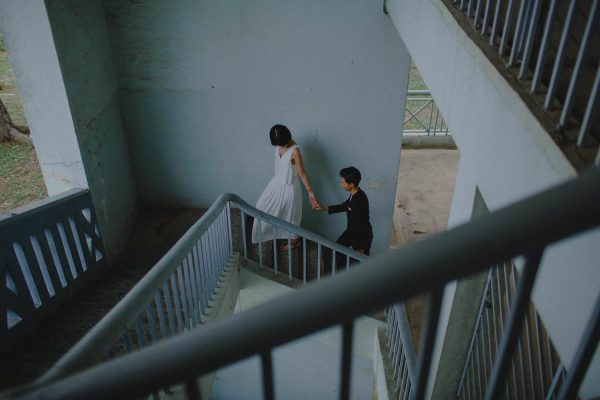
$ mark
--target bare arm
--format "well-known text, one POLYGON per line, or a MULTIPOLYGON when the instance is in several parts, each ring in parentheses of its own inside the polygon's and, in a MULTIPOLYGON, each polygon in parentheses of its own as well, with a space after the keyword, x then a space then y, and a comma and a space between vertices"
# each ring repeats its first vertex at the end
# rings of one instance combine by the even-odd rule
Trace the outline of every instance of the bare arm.
POLYGON ((317 201, 316 197, 314 193, 308 177, 305 171, 301 154, 299 149, 297 148, 292 152, 291 163, 295 168, 308 193, 311 205, 314 205, 317 201))

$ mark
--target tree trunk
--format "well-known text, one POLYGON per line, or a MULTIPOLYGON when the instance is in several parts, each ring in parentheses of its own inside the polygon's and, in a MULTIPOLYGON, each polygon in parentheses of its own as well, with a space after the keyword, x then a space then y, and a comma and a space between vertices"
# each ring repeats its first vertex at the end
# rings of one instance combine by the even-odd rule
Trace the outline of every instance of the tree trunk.
POLYGON ((32 140, 29 134, 29 129, 25 127, 19 127, 14 124, 6 108, 1 99, 0 100, 0 142, 5 141, 14 141, 21 144, 27 144, 32 145, 32 140))

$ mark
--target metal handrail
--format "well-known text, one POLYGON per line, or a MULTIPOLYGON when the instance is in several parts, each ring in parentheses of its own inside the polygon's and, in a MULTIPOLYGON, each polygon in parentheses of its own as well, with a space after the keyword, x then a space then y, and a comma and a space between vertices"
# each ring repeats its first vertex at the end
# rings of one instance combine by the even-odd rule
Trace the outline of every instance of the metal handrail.
MULTIPOLYGON (((529 295, 543 248, 550 244, 600 225, 600 171, 594 170, 557 187, 463 225, 403 248, 371 259, 367 268, 355 268, 350 271, 303 288, 290 294, 185 335, 178 335, 150 347, 101 364, 47 385, 34 385, 23 391, 13 392, 13 396, 22 399, 55 398, 68 399, 142 395, 156 389, 185 381, 189 393, 195 393, 197 377, 239 360, 258 354, 269 360, 271 350, 282 344, 335 325, 349 325, 357 317, 424 292, 434 292, 437 299, 446 283, 482 270, 501 261, 525 254, 529 255, 525 270, 529 276, 518 289, 518 298, 502 346, 502 360, 514 341, 518 324, 515 319, 523 313, 523 296, 529 295)), ((419 351, 419 387, 426 387, 430 353, 419 351)), ((431 335, 436 335, 435 323, 427 324, 422 332, 421 343, 431 343, 431 335)), ((495 363, 492 379, 506 372, 503 363, 495 363)), ((439 314, 439 301, 433 301, 434 306, 428 313, 432 322, 439 314)), ((583 374, 588 364, 576 364, 567 369, 583 374)), ((588 343, 581 343, 579 347, 585 349, 586 354, 595 349, 588 343)), ((597 311, 589 329, 594 329, 600 316, 597 311)), ((589 357, 583 356, 576 359, 589 363, 589 357)), ((593 341, 595 335, 583 335, 593 341)))
POLYGON ((181 238, 134 287, 130 292, 69 351, 49 370, 40 378, 38 382, 48 382, 82 369, 102 359, 104 355, 120 336, 123 327, 135 320, 146 305, 153 301, 156 292, 160 290, 165 281, 173 274, 199 240, 224 210, 228 209, 228 204, 233 203, 245 213, 282 229, 326 246, 337 252, 365 263, 369 257, 333 242, 305 229, 279 219, 261 211, 250 205, 237 195, 228 193, 220 195, 208 210, 181 238))

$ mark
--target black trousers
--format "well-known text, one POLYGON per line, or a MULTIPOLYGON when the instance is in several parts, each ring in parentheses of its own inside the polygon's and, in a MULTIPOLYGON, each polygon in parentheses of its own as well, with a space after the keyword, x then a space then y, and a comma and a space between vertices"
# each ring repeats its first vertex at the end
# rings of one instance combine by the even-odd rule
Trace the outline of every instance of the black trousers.
POLYGON ((372 238, 364 239, 366 238, 358 238, 353 235, 346 229, 338 238, 336 242, 344 246, 353 248, 356 251, 363 250, 365 255, 369 255, 372 242, 372 238))
MULTIPOLYGON (((362 250, 365 255, 369 255, 371 246, 372 239, 364 240, 357 240, 346 230, 340 235, 336 241, 336 243, 340 244, 346 247, 350 247, 356 251, 362 250)), ((333 261, 332 250, 328 248, 323 248, 323 253, 322 254, 324 262, 324 273, 332 273, 332 263, 333 261)), ((336 253, 335 263, 336 271, 344 270, 348 264, 347 256, 342 254, 336 253)), ((356 263, 356 260, 350 259, 349 264, 351 265, 356 263)))

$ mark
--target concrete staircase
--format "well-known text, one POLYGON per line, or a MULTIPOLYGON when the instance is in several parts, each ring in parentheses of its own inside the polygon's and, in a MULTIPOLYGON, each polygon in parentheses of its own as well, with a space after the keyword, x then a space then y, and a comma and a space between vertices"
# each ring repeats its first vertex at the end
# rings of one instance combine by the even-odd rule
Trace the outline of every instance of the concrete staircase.
MULTIPOLYGON (((275 391, 276 398, 289 399, 333 399, 339 397, 340 368, 341 360, 341 327, 335 327, 274 349, 273 356, 275 391)), ((214 400, 251 399, 262 398, 262 377, 260 360, 257 356, 251 358, 217 371, 210 398, 214 400)), ((386 325, 372 317, 364 317, 357 320, 353 346, 354 354, 352 366, 352 378, 351 399, 371 399, 373 392, 373 352, 377 328, 386 325)), ((273 272, 269 271, 259 274, 248 268, 242 267, 240 271, 240 293, 236 307, 236 312, 241 312, 269 300, 273 300, 294 290, 276 280, 264 276, 273 276, 273 272)))

